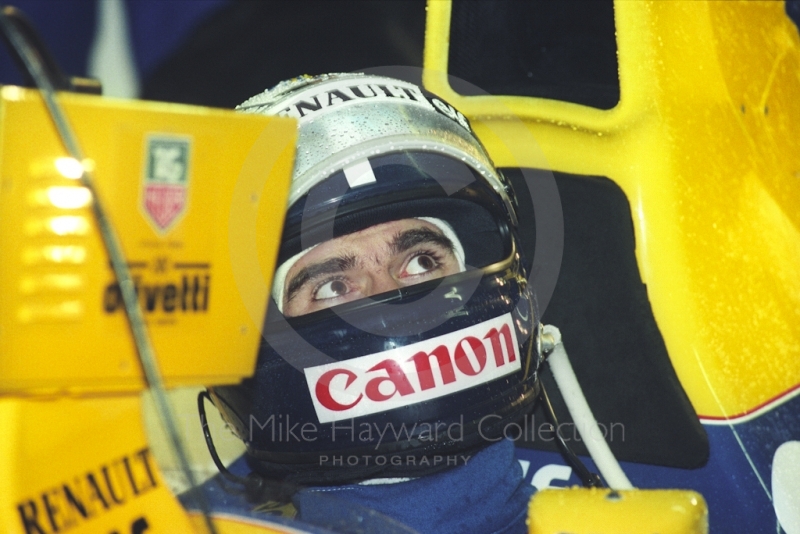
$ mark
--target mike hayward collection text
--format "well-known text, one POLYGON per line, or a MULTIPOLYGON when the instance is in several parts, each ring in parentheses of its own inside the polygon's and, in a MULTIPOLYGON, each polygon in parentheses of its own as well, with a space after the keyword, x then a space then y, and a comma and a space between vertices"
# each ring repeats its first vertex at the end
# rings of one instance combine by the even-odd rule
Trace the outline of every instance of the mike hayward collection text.
MULTIPOLYGON (((464 416, 455 422, 385 424, 358 422, 353 419, 322 424, 306 421, 298 421, 287 415, 273 414, 263 422, 251 415, 249 425, 250 440, 258 436, 260 440, 267 439, 275 443, 289 443, 314 442, 322 435, 329 436, 332 442, 350 443, 360 446, 374 445, 376 450, 384 443, 414 439, 431 442, 448 441, 459 442, 464 440, 464 416)), ((562 422, 556 427, 547 422, 537 422, 532 413, 522 419, 505 425, 500 436, 487 431, 501 419, 500 415, 490 414, 483 417, 475 423, 479 435, 487 442, 495 442, 506 438, 516 442, 553 441, 556 437, 556 432, 566 441, 604 440, 609 442, 625 440, 625 426, 621 423, 598 423, 598 427, 582 428, 570 422, 562 422)))

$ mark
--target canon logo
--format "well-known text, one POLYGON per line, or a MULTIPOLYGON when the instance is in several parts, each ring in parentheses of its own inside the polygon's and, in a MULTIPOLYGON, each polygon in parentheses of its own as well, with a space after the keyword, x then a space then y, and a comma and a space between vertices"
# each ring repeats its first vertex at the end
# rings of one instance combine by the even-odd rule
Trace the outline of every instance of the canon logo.
POLYGON ((481 384, 511 373, 521 368, 517 350, 517 340, 510 313, 463 330, 404 347, 340 362, 305 369, 305 374, 317 415, 321 423, 351 418, 401 407, 450 394, 481 384))

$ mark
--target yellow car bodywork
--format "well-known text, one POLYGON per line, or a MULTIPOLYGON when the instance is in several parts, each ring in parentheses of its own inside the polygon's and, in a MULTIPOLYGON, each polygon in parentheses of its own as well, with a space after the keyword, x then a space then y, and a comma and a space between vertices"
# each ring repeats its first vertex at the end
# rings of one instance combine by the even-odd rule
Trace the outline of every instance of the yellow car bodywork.
POLYGON ((800 386, 800 226, 800 39, 781 2, 691 1, 620 1, 614 2, 621 101, 610 111, 565 102, 518 96, 460 96, 446 81, 451 1, 429 2, 425 55, 425 86, 464 112, 498 166, 543 168, 579 174, 607 176, 623 189, 631 205, 639 269, 673 365, 688 396, 700 417, 725 418, 746 413, 800 386))

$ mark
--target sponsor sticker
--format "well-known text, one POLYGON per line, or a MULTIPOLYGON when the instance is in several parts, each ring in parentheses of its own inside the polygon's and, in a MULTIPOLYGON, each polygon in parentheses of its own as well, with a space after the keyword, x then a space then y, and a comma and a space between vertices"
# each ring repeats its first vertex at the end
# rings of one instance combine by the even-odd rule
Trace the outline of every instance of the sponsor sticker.
POLYGON ((462 330, 407 346, 344 361, 306 368, 304 372, 317 415, 321 423, 343 420, 402 407, 448 395, 491 381, 519 370, 521 366, 515 329, 510 313, 462 330))
MULTIPOLYGON (((149 449, 145 448, 64 479, 28 498, 16 503, 18 527, 12 531, 28 534, 46 534, 62 532, 77 527, 79 531, 108 532, 108 528, 91 527, 94 519, 126 507, 139 497, 159 488, 158 474, 149 449)), ((142 516, 131 521, 130 533, 143 533, 148 527, 147 520, 142 516)), ((5 524, 11 525, 11 519, 4 517, 5 524)))
MULTIPOLYGON (((200 314, 208 312, 212 282, 212 263, 202 262, 173 261, 167 256, 158 256, 149 261, 133 261, 128 263, 135 291, 142 311, 147 315, 155 313, 174 317, 179 315, 200 314)), ((109 314, 124 310, 124 304, 121 291, 117 280, 112 280, 105 287, 102 297, 103 310, 109 314)))
POLYGON ((186 211, 188 198, 189 172, 189 162, 191 143, 190 138, 162 135, 149 135, 146 140, 145 166, 142 187, 142 207, 146 217, 159 233, 167 232, 186 211))
POLYGON ((367 78, 360 79, 349 79, 325 84, 324 89, 313 85, 307 89, 300 92, 289 100, 281 104, 282 108, 274 110, 277 115, 295 118, 302 122, 325 113, 329 110, 362 102, 397 101, 431 110, 435 109, 418 86, 397 80, 389 80, 381 78, 367 78))
POLYGON ((424 92, 416 85, 398 80, 388 80, 381 78, 364 78, 355 80, 349 79, 325 84, 324 89, 313 85, 307 89, 302 91, 287 101, 281 103, 281 107, 270 111, 281 116, 296 118, 301 122, 320 116, 328 111, 361 102, 377 102, 381 101, 400 102, 435 111, 456 122, 466 130, 471 131, 469 123, 465 116, 450 105, 430 94, 424 92))

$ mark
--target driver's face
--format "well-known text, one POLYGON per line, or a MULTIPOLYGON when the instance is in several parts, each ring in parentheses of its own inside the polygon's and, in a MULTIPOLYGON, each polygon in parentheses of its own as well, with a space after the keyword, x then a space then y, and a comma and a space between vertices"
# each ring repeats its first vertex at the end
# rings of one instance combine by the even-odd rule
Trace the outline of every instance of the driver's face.
POLYGON ((339 304, 460 272, 458 261, 453 251, 453 244, 435 225, 419 219, 404 219, 373 226, 361 231, 336 238, 315 247, 297 261, 289 270, 284 283, 283 312, 288 317, 298 316, 339 304))

